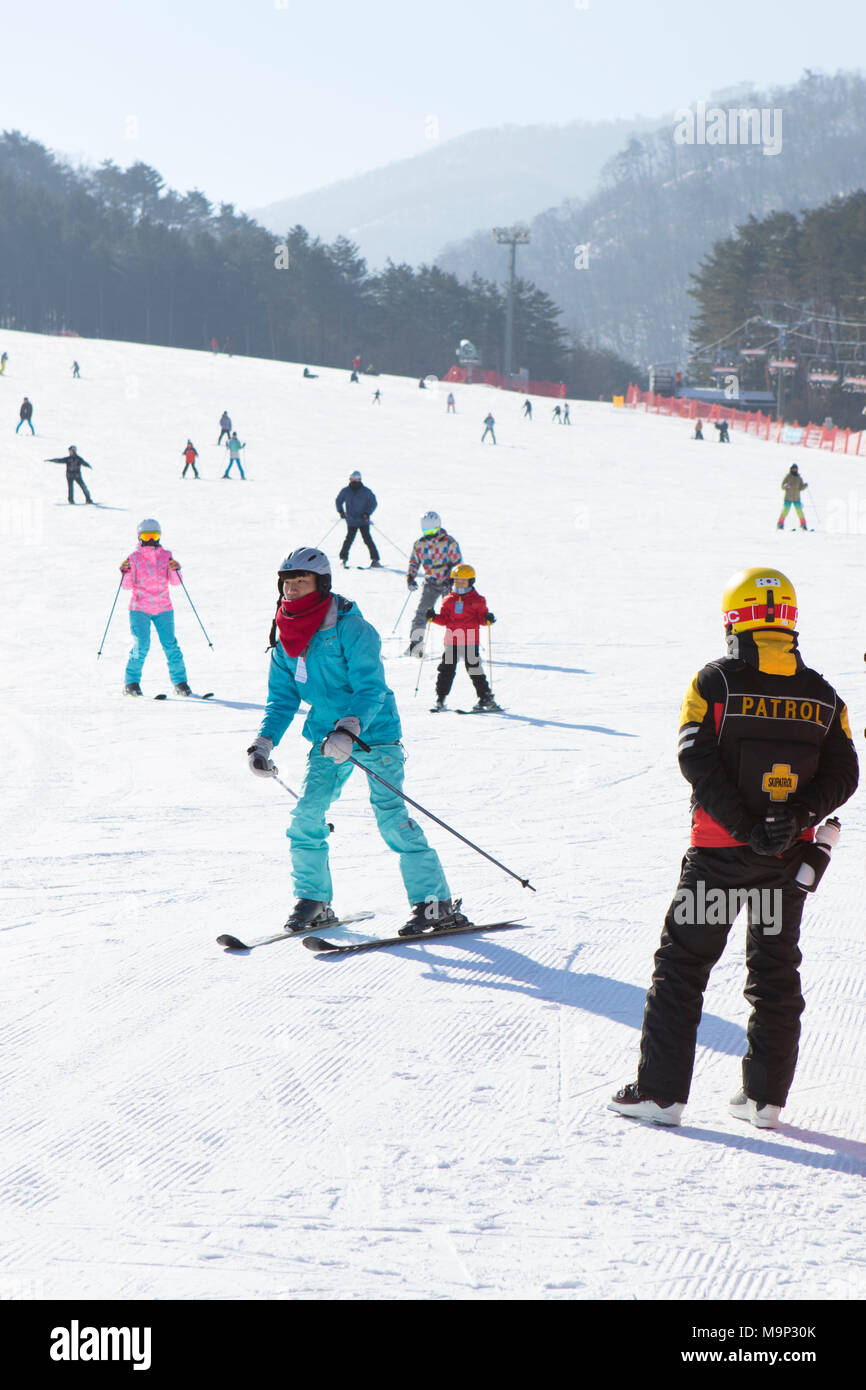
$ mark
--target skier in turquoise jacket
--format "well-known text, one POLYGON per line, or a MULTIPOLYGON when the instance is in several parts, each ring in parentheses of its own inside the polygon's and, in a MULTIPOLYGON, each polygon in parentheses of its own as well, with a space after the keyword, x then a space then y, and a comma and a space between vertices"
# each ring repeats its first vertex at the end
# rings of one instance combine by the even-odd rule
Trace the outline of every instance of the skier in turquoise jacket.
MULTIPOLYGON (((350 757, 401 789, 405 770, 401 726, 394 695, 385 682, 379 635, 351 600, 331 593, 331 567, 323 552, 312 547, 299 547, 282 562, 278 574, 279 602, 270 635, 271 655, 267 704, 259 734, 247 751, 251 771, 260 777, 277 775, 269 754, 287 731, 302 701, 310 706, 302 732, 312 745, 302 791, 286 834, 290 841, 294 884, 298 900, 284 928, 298 932, 338 920, 331 906, 333 891, 329 865, 327 812, 355 767, 350 757), (357 737, 370 746, 368 753, 357 744, 357 737)), ((371 803, 382 838, 399 856, 400 871, 413 912, 400 934, 411 935, 467 922, 452 900, 441 862, 401 797, 371 776, 368 782, 371 803)))

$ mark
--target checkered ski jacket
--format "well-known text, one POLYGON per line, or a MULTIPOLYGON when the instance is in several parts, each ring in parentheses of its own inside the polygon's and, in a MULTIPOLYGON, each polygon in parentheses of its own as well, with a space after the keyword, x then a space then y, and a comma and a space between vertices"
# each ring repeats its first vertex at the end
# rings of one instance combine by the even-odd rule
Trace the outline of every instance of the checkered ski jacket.
POLYGON ((458 542, 442 528, 433 536, 422 536, 414 543, 407 571, 407 580, 414 580, 420 566, 424 569, 426 578, 437 583, 442 583, 448 580, 452 568, 463 560, 458 542))

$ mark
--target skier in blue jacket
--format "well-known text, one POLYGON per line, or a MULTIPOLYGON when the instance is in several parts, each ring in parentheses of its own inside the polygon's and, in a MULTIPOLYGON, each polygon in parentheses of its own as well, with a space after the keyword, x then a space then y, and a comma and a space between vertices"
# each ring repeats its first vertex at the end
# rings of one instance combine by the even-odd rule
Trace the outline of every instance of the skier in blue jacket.
POLYGON ((372 490, 364 485, 360 471, 353 471, 350 475, 349 484, 341 490, 336 499, 336 507, 339 514, 347 523, 347 533, 340 551, 340 558, 344 568, 348 568, 348 555, 356 535, 359 529, 370 555, 371 568, 381 567, 379 553, 370 535, 370 522, 372 514, 377 506, 377 500, 372 490))
MULTIPOLYGON (((274 776, 277 771, 269 756, 290 725, 302 702, 310 706, 302 731, 311 744, 303 788, 288 829, 297 902, 284 928, 295 932, 337 920, 331 905, 333 893, 329 867, 327 812, 353 770, 350 756, 400 789, 405 769, 401 726, 394 695, 385 682, 379 635, 351 600, 331 593, 331 571, 328 559, 318 548, 300 547, 283 560, 278 573, 279 602, 270 635, 271 655, 267 704, 259 734, 247 751, 250 769, 258 776, 274 776), (371 747, 367 753, 356 744, 356 735, 371 747)), ((400 871, 413 912, 400 934, 410 935, 467 921, 452 901, 441 862, 400 796, 368 777, 370 800, 382 838, 399 856, 400 871)))

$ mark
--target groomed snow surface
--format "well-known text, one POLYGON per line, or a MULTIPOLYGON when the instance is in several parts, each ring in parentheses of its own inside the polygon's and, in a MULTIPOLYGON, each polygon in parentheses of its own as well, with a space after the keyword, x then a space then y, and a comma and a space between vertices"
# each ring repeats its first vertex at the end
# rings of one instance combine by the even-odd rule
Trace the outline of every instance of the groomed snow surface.
MULTIPOLYGON (((866 1293, 862 1206, 866 1056, 863 794, 842 809, 843 839, 803 922, 805 1015, 800 1064, 779 1132, 756 1131, 727 1115, 745 1041, 743 921, 738 922, 708 988, 691 1099, 680 1130, 658 1130, 607 1111, 610 1093, 632 1078, 652 957, 688 838, 688 791, 675 762, 678 705, 695 670, 722 651, 720 593, 731 572, 756 562, 782 565, 799 589, 802 653, 846 698, 860 749, 864 722, 864 461, 745 440, 693 442, 690 425, 586 402, 572 405, 573 426, 555 426, 546 399, 524 420, 519 396, 456 386, 457 415, 445 414, 447 388, 323 369, 312 382, 294 365, 132 345, 3 333, 10 364, 0 384, 4 598, 2 859, 5 878, 0 1023, 2 1082, 0 1296, 23 1299, 860 1300, 866 1293), (242 956, 223 953, 215 937, 278 930, 294 900, 285 832, 292 798, 248 771, 245 754, 263 710, 278 561, 298 544, 319 544, 336 518, 334 496, 356 467, 376 493, 382 571, 335 570, 335 584, 377 626, 404 725, 408 793, 536 886, 534 894, 432 823, 423 824, 474 921, 524 917, 525 930, 327 960, 291 940, 242 956), (405 594, 405 556, 429 507, 457 537, 499 622, 492 630, 497 717, 431 716, 435 666, 403 658, 412 604, 392 634, 405 594), (145 515, 157 516, 214 647, 210 651, 182 589, 173 593, 192 688, 217 694, 210 703, 126 700, 121 693, 129 638, 124 595, 96 660, 123 560, 145 515), (782 474, 796 457, 806 478, 813 533, 776 532, 782 474), (42 461, 74 444, 94 468, 84 476, 101 507, 67 506, 64 469, 42 461), (221 479, 226 455, 215 445, 224 408, 246 444, 247 481, 221 479), (180 478, 188 435, 200 450, 201 481, 180 478), (33 399, 36 437, 14 431, 23 394, 33 399), (488 408, 496 415, 497 447, 478 442, 488 408)), ((374 932, 390 935, 407 915, 396 859, 378 839, 359 772, 331 813, 336 910, 375 910, 374 932)), ((295 723, 274 755, 283 779, 300 788, 307 748, 295 723)), ((157 645, 142 678, 146 697, 172 689, 157 645)), ((461 669, 449 705, 468 708, 474 692, 461 669)), ((324 543, 336 568, 342 525, 324 543)), ((360 536, 351 561, 367 563, 360 536)))

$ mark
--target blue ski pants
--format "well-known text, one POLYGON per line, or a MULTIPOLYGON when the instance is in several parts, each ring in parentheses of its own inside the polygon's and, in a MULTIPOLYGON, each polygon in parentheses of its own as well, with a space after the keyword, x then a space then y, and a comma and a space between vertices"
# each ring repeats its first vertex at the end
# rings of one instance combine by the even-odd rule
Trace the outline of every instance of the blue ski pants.
POLYGON ((150 647, 152 625, 155 629, 168 663, 169 676, 173 684, 185 682, 187 678, 183 655, 176 638, 174 625, 175 613, 170 609, 153 615, 137 610, 130 610, 129 617, 133 641, 126 669, 125 680, 127 684, 140 681, 144 663, 150 647))
MULTIPOLYGON (((333 890, 329 867, 326 813, 355 768, 350 760, 337 764, 315 747, 310 751, 303 789, 286 833, 290 842, 294 885, 297 897, 332 902, 333 890)), ((399 868, 410 904, 450 898, 450 891, 438 854, 429 845, 421 828, 410 816, 410 809, 402 799, 373 778, 368 778, 369 797, 380 833, 386 844, 399 855, 399 868)), ((356 747, 353 757, 397 787, 402 788, 404 773, 404 751, 399 743, 377 745, 367 754, 356 747)))

